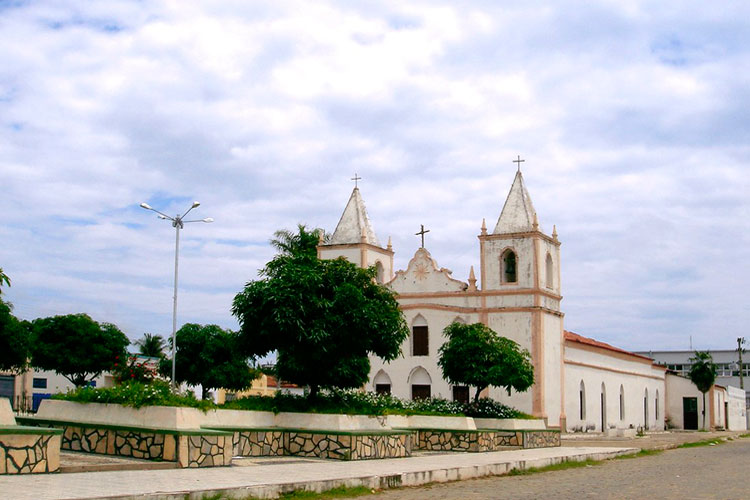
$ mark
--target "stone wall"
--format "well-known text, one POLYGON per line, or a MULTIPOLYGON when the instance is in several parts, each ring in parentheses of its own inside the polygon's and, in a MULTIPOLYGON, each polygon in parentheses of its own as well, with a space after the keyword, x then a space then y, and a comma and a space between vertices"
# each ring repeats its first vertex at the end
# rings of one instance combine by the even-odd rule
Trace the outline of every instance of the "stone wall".
POLYGON ((238 456, 274 456, 293 455, 345 460, 358 460, 384 458, 395 458, 411 456, 412 442, 412 432, 386 433, 351 433, 286 429, 235 429, 233 433, 233 453, 238 456))
POLYGON ((527 448, 560 447, 560 433, 555 431, 539 430, 530 431, 522 430, 495 431, 491 430, 470 431, 460 430, 426 429, 419 429, 417 439, 417 449, 429 451, 452 451, 483 452, 496 451, 511 448, 527 448))
POLYGON ((11 428, 7 428, 0 435, 0 474, 16 474, 56 472, 59 468, 60 444, 61 437, 59 432, 39 432, 38 428, 31 433, 16 431, 11 428))
POLYGON ((232 433, 211 430, 188 430, 133 428, 95 424, 42 420, 26 417, 21 420, 28 424, 63 428, 61 448, 65 450, 130 457, 144 459, 178 462, 181 467, 203 467, 231 465, 232 451, 232 433))

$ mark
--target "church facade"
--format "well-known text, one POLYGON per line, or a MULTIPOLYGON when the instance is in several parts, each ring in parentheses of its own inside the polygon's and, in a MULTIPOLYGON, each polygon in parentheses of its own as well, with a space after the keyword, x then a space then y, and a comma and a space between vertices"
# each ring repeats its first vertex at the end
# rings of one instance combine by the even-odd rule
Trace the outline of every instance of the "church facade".
POLYGON ((360 191, 355 187, 332 237, 317 248, 320 259, 343 257, 362 267, 376 266, 378 280, 394 290, 412 334, 402 347, 402 356, 388 364, 373 356, 368 390, 392 393, 400 398, 437 397, 466 400, 473 392, 470 388, 452 385, 443 379, 438 363, 438 350, 444 341, 443 329, 453 322, 485 324, 502 336, 510 338, 529 351, 535 371, 535 382, 527 392, 507 394, 504 389, 490 388, 486 395, 546 420, 549 426, 572 430, 603 430, 644 426, 652 429, 663 428, 664 390, 665 370, 646 358, 565 331, 561 306, 561 244, 554 226, 551 235, 542 231, 520 169, 516 174, 496 223, 490 231, 483 220, 478 239, 479 252, 478 273, 472 265, 467 281, 455 279, 447 268, 442 268, 426 248, 418 248, 404 270, 394 271, 391 241, 383 248, 373 231, 360 191))

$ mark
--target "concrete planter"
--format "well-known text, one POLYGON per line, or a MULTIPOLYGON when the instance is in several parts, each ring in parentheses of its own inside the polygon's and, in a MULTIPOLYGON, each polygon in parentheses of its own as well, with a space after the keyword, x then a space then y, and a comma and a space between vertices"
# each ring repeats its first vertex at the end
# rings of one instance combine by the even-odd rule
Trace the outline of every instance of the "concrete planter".
POLYGON ((506 419, 484 418, 476 418, 475 416, 474 421, 477 429, 517 430, 546 430, 546 425, 543 419, 506 419))
POLYGON ((360 415, 330 414, 298 413, 285 413, 283 412, 276 415, 274 419, 274 426, 284 428, 318 430, 356 431, 365 430, 385 430, 390 429, 387 417, 380 416, 360 415))
POLYGON ((408 417, 408 428, 419 429, 439 429, 462 430, 476 430, 477 426, 471 417, 435 416, 413 415, 408 417))
POLYGON ((169 429, 193 429, 200 428, 205 416, 200 410, 193 408, 157 406, 142 407, 137 409, 116 404, 90 403, 81 403, 69 401, 47 399, 41 402, 36 418, 43 420, 57 420, 71 422, 82 422, 135 427, 145 427, 169 429))
POLYGON ((264 428, 276 426, 275 419, 276 415, 272 412, 220 409, 215 410, 210 410, 200 415, 201 422, 200 426, 209 427, 215 426, 222 427, 251 428, 264 428))

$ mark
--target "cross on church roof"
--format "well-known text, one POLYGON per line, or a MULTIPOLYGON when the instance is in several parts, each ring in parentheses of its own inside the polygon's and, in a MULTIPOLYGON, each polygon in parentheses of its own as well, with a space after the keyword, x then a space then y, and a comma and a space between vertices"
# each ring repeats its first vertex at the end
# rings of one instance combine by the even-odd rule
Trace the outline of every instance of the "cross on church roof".
POLYGON ((351 180, 355 181, 355 188, 359 187, 358 186, 357 182, 363 178, 359 177, 357 173, 355 171, 355 175, 351 180))
POLYGON ((512 161, 515 163, 517 163, 518 170, 520 173, 520 164, 526 160, 522 159, 521 159, 520 155, 517 155, 517 159, 512 161))
POLYGON ((421 248, 424 248, 424 237, 425 233, 430 232, 430 230, 425 230, 423 224, 420 224, 421 228, 420 232, 415 233, 415 235, 420 235, 421 237, 421 248))

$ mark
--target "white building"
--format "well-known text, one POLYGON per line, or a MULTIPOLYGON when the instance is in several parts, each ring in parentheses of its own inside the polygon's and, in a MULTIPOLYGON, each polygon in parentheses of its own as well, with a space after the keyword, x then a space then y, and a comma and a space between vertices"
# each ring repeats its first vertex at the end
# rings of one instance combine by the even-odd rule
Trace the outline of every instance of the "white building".
POLYGON ((450 270, 440 267, 426 248, 418 248, 405 270, 393 272, 393 250, 390 242, 385 248, 381 246, 370 223, 359 189, 355 187, 329 243, 319 245, 318 252, 321 258, 345 257, 359 266, 376 266, 379 280, 394 290, 412 333, 402 349, 404 356, 389 363, 372 357, 369 390, 390 391, 400 397, 438 396, 451 399, 466 399, 469 388, 452 386, 441 377, 437 352, 444 341, 442 330, 453 322, 482 323, 529 350, 535 370, 535 383, 527 392, 508 395, 503 389, 491 388, 488 395, 545 420, 551 425, 569 429, 596 430, 631 427, 664 428, 665 369, 654 364, 650 359, 564 331, 561 304, 561 244, 554 226, 551 234, 543 233, 520 170, 516 174, 495 226, 490 232, 483 220, 478 240, 479 244, 478 280, 473 265, 466 282, 453 278, 450 270))

